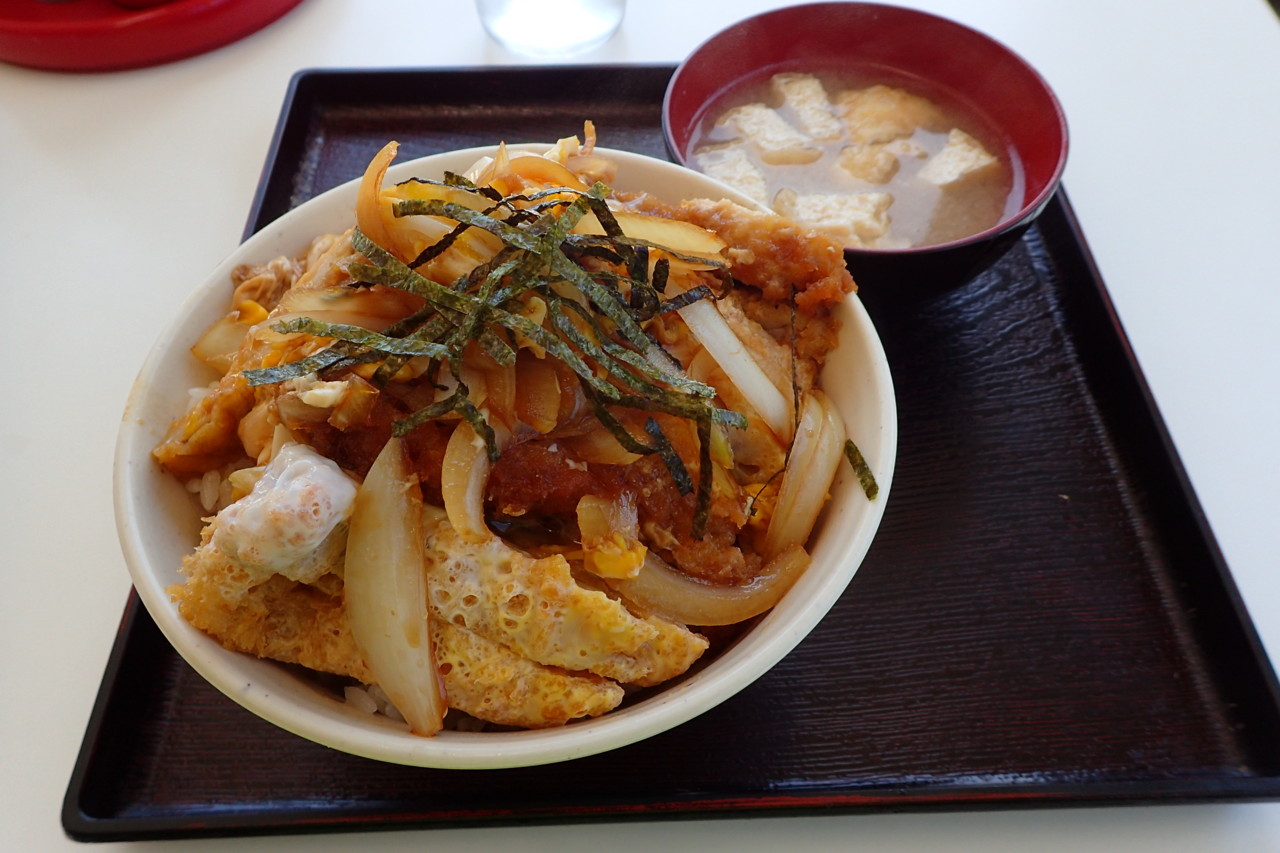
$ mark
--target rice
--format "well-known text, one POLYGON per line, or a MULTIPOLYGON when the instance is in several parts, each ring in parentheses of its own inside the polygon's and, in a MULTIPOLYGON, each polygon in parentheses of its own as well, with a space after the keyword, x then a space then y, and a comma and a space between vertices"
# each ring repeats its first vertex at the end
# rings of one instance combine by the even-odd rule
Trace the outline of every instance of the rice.
POLYGON ((371 697, 366 689, 358 686, 350 685, 344 687, 344 697, 346 704, 364 713, 373 714, 378 712, 377 702, 371 697))
POLYGON ((214 469, 204 473, 200 479, 198 494, 201 505, 205 511, 210 512, 214 510, 218 503, 223 478, 220 470, 214 469))

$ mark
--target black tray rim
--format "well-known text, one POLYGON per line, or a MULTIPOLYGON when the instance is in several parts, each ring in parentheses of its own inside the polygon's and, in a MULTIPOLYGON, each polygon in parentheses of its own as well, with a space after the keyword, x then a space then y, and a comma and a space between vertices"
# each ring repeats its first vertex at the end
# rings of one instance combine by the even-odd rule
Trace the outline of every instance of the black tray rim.
MULTIPOLYGON (((502 814, 457 813, 442 818, 411 814, 390 815, 377 809, 346 809, 332 816, 318 815, 314 808, 276 809, 268 813, 243 809, 169 816, 96 818, 82 807, 93 752, 105 733, 106 718, 116 681, 140 621, 151 619, 131 588, 63 800, 60 816, 64 832, 75 841, 98 842, 363 831, 621 821, 912 812, 1280 801, 1280 771, 1272 775, 1233 775, 1042 784, 1030 790, 1011 789, 1008 785, 930 784, 926 794, 912 786, 868 787, 836 794, 817 792, 745 798, 706 799, 650 805, 620 805, 581 809, 569 816, 562 811, 533 809, 502 814)), ((1254 694, 1264 705, 1256 710, 1280 721, 1280 681, 1224 558, 1116 310, 1065 189, 1060 187, 1042 215, 1059 216, 1077 248, 1091 286, 1084 297, 1097 302, 1122 357, 1124 381, 1140 398, 1159 446, 1158 452, 1178 487, 1179 505, 1187 511, 1196 538, 1206 550, 1226 605, 1249 658, 1246 668, 1257 677, 1254 694)), ((306 67, 291 75, 250 207, 242 240, 254 234, 267 201, 268 181, 274 163, 297 127, 291 119, 312 88, 330 80, 490 76, 498 78, 564 73, 674 72, 675 63, 610 63, 593 65, 405 67, 389 68, 306 67)))

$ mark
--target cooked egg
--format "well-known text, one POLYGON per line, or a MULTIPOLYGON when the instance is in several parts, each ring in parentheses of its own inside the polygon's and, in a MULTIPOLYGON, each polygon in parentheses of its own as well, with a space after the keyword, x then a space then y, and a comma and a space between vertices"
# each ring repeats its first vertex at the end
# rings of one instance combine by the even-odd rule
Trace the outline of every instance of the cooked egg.
POLYGON ((255 575, 281 574, 295 581, 312 582, 328 568, 324 562, 307 559, 317 551, 338 525, 350 516, 356 491, 356 483, 332 461, 304 445, 295 443, 283 446, 267 466, 249 494, 220 511, 215 520, 212 541, 217 548, 255 575))

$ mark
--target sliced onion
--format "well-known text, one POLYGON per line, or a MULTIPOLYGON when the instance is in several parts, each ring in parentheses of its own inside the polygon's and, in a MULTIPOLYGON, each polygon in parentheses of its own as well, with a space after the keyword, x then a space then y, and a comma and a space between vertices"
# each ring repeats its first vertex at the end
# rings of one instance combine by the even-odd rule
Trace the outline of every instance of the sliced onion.
POLYGON ((563 164, 587 183, 602 182, 612 187, 618 170, 617 164, 611 160, 603 156, 592 154, 579 154, 568 157, 563 164))
POLYGON ((392 219, 389 201, 384 199, 381 191, 384 178, 390 163, 394 160, 398 150, 398 143, 390 141, 380 150, 369 163, 363 176, 358 191, 356 207, 357 226, 368 238, 381 247, 394 251, 389 226, 392 219))
POLYGON ((365 423, 372 412, 378 398, 379 390, 373 385, 354 373, 346 377, 347 391, 333 408, 328 418, 328 424, 342 431, 365 423))
MULTIPOLYGON (((687 221, 625 211, 612 211, 616 222, 627 237, 645 240, 672 251, 685 255, 706 257, 710 263, 723 261, 723 252, 727 245, 717 234, 687 221)), ((578 234, 603 235, 605 231, 595 214, 589 213, 582 217, 572 230, 578 234)), ((690 264, 683 265, 690 269, 711 269, 711 264, 690 264)))
MULTIPOLYGON (((383 191, 382 185, 388 168, 396 155, 399 146, 393 141, 384 146, 370 162, 362 178, 357 194, 356 213, 358 227, 372 241, 406 262, 412 260, 425 246, 433 244, 454 227, 452 221, 442 218, 417 216, 397 218, 392 210, 395 199, 413 196, 412 184, 383 191)), ((495 254, 501 247, 501 241, 486 232, 471 228, 442 256, 431 265, 432 272, 439 272, 438 280, 451 281, 458 275, 464 275, 495 254)))
POLYGON ((493 536, 484 519, 484 494, 491 467, 484 441, 466 421, 460 421, 450 436, 442 462, 442 498, 450 523, 464 540, 478 544, 488 540, 493 536))
POLYGON ((306 318, 329 324, 358 326, 379 332, 421 307, 421 298, 400 290, 385 288, 354 289, 339 287, 305 290, 292 289, 285 294, 276 308, 266 320, 254 326, 254 338, 259 341, 276 342, 288 339, 292 335, 275 332, 274 327, 278 324, 301 318, 306 318))
POLYGON ((282 424, 291 430, 304 430, 327 420, 330 414, 330 409, 318 407, 307 403, 295 392, 289 392, 276 397, 276 407, 278 416, 282 424))
MULTIPOLYGON (((434 280, 447 284, 467 275, 479 265, 489 260, 502 249, 503 243, 499 238, 481 229, 471 228, 461 234, 448 249, 418 270, 434 280)), ((455 228, 457 223, 449 218, 416 215, 396 218, 392 233, 400 252, 406 261, 414 259, 423 249, 436 243, 455 228)))
POLYGON ((509 429, 514 427, 517 417, 516 409, 518 384, 516 364, 499 365, 486 359, 489 363, 483 370, 486 391, 487 409, 491 415, 499 419, 509 429))
POLYGON ((357 326, 379 333, 391 325, 392 320, 363 314, 355 314, 343 311, 315 311, 304 313, 284 313, 270 317, 269 321, 253 327, 253 340, 268 343, 280 343, 293 338, 300 334, 296 332, 280 333, 273 328, 276 324, 298 319, 308 319, 327 324, 357 326))
POLYGON ((457 204, 479 212, 484 212, 491 207, 492 201, 478 192, 462 187, 417 180, 410 180, 388 188, 383 195, 393 199, 408 199, 426 201, 438 201, 457 204))
POLYGON ((286 312, 307 314, 322 311, 339 311, 397 320, 422 306, 422 298, 398 289, 381 287, 367 288, 355 288, 339 285, 289 290, 281 298, 276 309, 277 316, 286 312))
POLYGON ((628 465, 640 459, 640 456, 625 449, 608 429, 601 425, 579 435, 557 439, 557 442, 567 448, 574 457, 591 464, 619 465, 628 465))
MULTIPOLYGON (((594 145, 594 137, 589 135, 586 146, 575 136, 561 138, 549 149, 541 155, 546 158, 562 164, 566 163, 568 159, 581 153, 589 153, 594 145)), ((585 124, 590 128, 590 133, 594 133, 594 129, 589 121, 585 124)))
POLYGON ((809 556, 801 546, 792 546, 766 563, 762 575, 750 584, 739 586, 718 585, 693 578, 671 567, 650 551, 639 574, 633 579, 606 579, 606 583, 626 599, 644 610, 685 625, 714 626, 736 624, 771 609, 792 586, 809 565, 809 556))
POLYGON ((713 304, 707 300, 699 300, 679 309, 679 313, 691 331, 769 428, 783 441, 790 440, 793 428, 791 403, 771 381, 713 304))
POLYGON ((484 185, 496 172, 505 169, 509 159, 505 142, 499 144, 498 149, 495 156, 485 156, 480 158, 468 169, 463 174, 467 180, 479 186, 484 185))
POLYGON ((585 192, 588 188, 577 176, 562 164, 540 155, 522 153, 511 157, 508 166, 510 173, 532 184, 553 187, 564 187, 585 192))
POLYGON ((821 510, 841 459, 845 437, 845 428, 829 399, 822 392, 814 389, 802 400, 800 421, 765 540, 763 552, 767 560, 789 548, 806 542, 821 510))
POLYGON ((706 350, 700 349, 690 362, 689 373, 692 378, 715 387, 726 408, 746 414, 748 422, 745 429, 726 429, 723 433, 731 448, 733 465, 724 465, 743 483, 765 483, 777 472, 784 468, 786 456, 786 446, 750 407, 735 385, 731 382, 706 350))
POLYGON ((565 187, 585 192, 588 188, 576 175, 560 163, 541 155, 521 152, 512 153, 502 144, 494 158, 478 161, 467 173, 467 177, 478 185, 489 185, 507 195, 523 190, 527 186, 565 187))
POLYGON ((250 327, 239 321, 237 313, 233 312, 220 318, 208 327, 191 349, 192 354, 206 364, 222 373, 228 370, 236 353, 239 349, 250 327))
POLYGON ((352 635, 376 681, 417 734, 431 736, 440 730, 448 704, 432 647, 426 591, 426 562, 421 493, 400 439, 392 438, 383 448, 357 492, 350 522, 344 572, 344 594, 352 635))
POLYGON ((515 365, 514 411, 518 420, 542 434, 547 434, 558 425, 561 402, 561 392, 558 374, 551 364, 523 350, 518 356, 515 365))

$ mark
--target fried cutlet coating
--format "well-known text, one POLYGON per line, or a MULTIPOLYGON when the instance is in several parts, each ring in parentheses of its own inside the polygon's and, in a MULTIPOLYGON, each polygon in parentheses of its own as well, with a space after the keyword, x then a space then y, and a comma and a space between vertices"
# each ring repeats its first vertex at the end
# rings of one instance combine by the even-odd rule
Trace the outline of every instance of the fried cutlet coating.
POLYGON ((331 575, 324 576, 325 585, 308 585, 275 574, 256 585, 248 573, 207 541, 183 560, 184 584, 171 587, 170 592, 184 618, 231 650, 301 665, 315 670, 350 676, 368 684, 373 679, 350 633, 339 580, 331 575))
POLYGON ((659 626, 631 614, 623 604, 598 591, 584 589, 573 580, 568 562, 559 554, 535 560, 495 538, 483 544, 466 543, 446 522, 434 526, 427 539, 431 612, 439 620, 466 627, 540 663, 575 670, 584 670, 621 682, 656 683, 682 671, 706 649, 706 640, 680 626, 659 626))
POLYGON ((799 310, 812 312, 840 301, 845 294, 856 289, 844 261, 843 247, 830 238, 779 215, 751 210, 727 200, 694 199, 682 202, 675 216, 714 232, 732 247, 734 277, 759 289, 770 302, 787 302, 793 292, 799 310))
POLYGON ((599 677, 571 674, 530 661, 502 645, 456 625, 435 620, 431 623, 437 661, 443 676, 450 706, 492 723, 527 728, 537 728, 560 725, 581 717, 597 716, 615 708, 623 700, 624 690, 618 684, 599 677))
MULTIPOLYGON (((658 617, 638 618, 604 594, 576 587, 562 558, 535 560, 504 545, 465 546, 445 523, 433 538, 436 548, 448 544, 450 557, 428 573, 433 602, 441 597, 432 578, 442 572, 469 579, 471 583, 447 587, 460 601, 470 590, 498 580, 528 593, 531 607, 539 612, 524 631, 491 622, 511 617, 509 610, 459 624, 454 612, 433 606, 432 626, 436 655, 451 707, 492 723, 530 728, 559 725, 576 718, 603 714, 621 702, 625 690, 605 675, 640 686, 658 684, 687 670, 707 648, 706 638, 658 617), (580 646, 555 646, 578 641, 590 666, 575 661, 580 646), (532 651, 547 660, 541 663, 520 651, 532 651), (523 645, 519 652, 502 640, 523 645)), ((206 528, 201 546, 183 561, 186 582, 170 589, 183 617, 230 649, 373 683, 373 677, 350 632, 339 576, 330 572, 313 584, 299 583, 277 574, 260 583, 211 543, 212 528, 206 528)))

